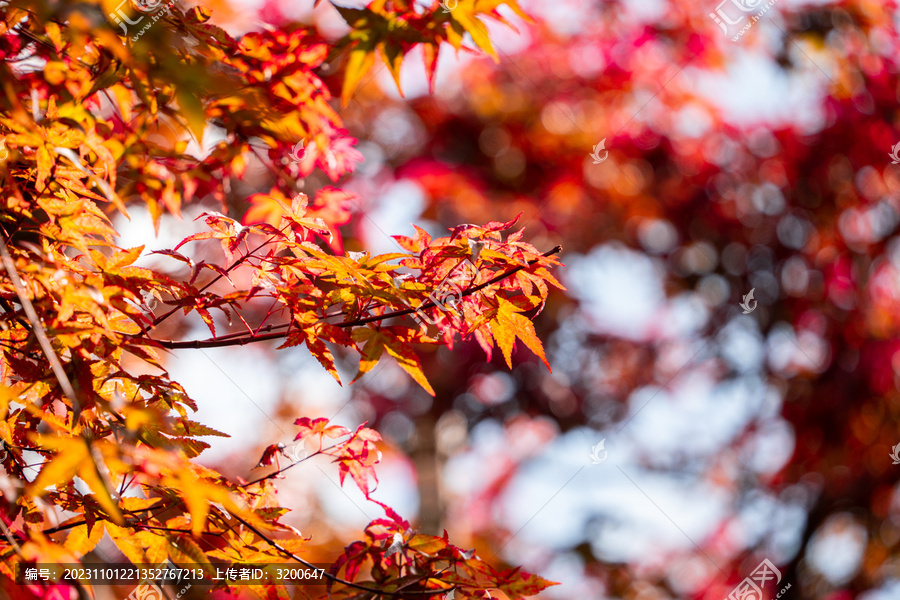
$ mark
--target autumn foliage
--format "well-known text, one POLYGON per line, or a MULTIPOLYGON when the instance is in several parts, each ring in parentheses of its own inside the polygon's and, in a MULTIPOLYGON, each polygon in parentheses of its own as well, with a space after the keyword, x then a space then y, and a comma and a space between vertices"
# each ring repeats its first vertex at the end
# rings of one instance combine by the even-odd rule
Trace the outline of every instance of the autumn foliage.
MULTIPOLYGON (((87 597, 87 586, 13 585, 17 564, 91 561, 112 543, 132 563, 329 562, 329 585, 300 592, 337 598, 523 597, 724 599, 763 557, 777 565, 792 597, 844 600, 890 584, 900 550, 900 494, 890 452, 900 448, 900 295, 900 166, 897 101, 900 46, 894 1, 778 2, 738 38, 713 16, 768 4, 761 1, 572 2, 471 0, 350 2, 176 2, 160 13, 161 0, 21 1, 0 6, 0 240, 0 594, 23 598, 87 597), (206 451, 218 432, 195 413, 206 406, 176 381, 173 356, 223 347, 242 358, 252 343, 270 358, 312 356, 367 417, 338 423, 281 399, 279 420, 294 424, 289 435, 260 434, 246 460, 210 466, 206 451), (380 517, 331 537, 297 531, 285 489, 318 465, 380 517), (389 240, 390 253, 375 254, 368 213, 394 186, 414 190, 421 200, 415 228, 389 240), (420 503, 416 519, 381 501, 393 456, 414 464, 420 503), (152 251, 127 235, 136 225, 166 237, 175 222, 183 233, 152 251), (590 466, 587 451, 605 435, 610 461, 590 466), (307 23, 290 16, 300 4, 320 12, 307 23), (738 304, 751 288, 759 306, 744 315, 738 304), (559 587, 510 563, 563 582, 559 587), (388 372, 391 386, 367 385, 388 372)), ((305 596, 283 586, 219 587, 211 595, 305 596)))
MULTIPOLYGON (((207 348, 279 340, 282 348, 304 346, 336 380, 335 351, 359 353, 359 378, 382 360, 393 360, 431 395, 417 350, 422 344, 451 346, 460 339, 474 339, 489 357, 496 348, 508 365, 524 347, 546 361, 530 317, 542 309, 551 287, 562 287, 551 273, 558 249, 533 247, 511 213, 503 222, 459 226, 437 239, 418 228, 416 236, 395 238, 402 251, 379 255, 344 252, 339 228, 347 222, 354 195, 328 184, 307 196, 295 182, 318 171, 335 184, 362 159, 319 72, 325 61, 342 69, 341 99, 346 105, 376 60, 383 60, 396 78, 404 56, 415 47, 422 49, 432 79, 441 43, 459 48, 466 33, 486 54, 494 54, 483 19, 499 17, 498 3, 521 12, 514 2, 461 1, 454 12, 414 9, 411 2, 375 0, 366 9, 339 9, 351 32, 335 43, 302 26, 269 26, 236 39, 209 22, 209 10, 175 5, 137 37, 143 6, 102 1, 76 3, 22 2, 0 8, 0 136, 4 140, 2 229, 0 438, 3 443, 0 556, 4 590, 18 597, 45 597, 47 584, 14 585, 11 580, 17 564, 81 561, 106 533, 130 562, 208 565, 211 559, 266 563, 301 560, 309 540, 278 520, 287 512, 276 495, 274 481, 284 469, 284 444, 274 443, 263 453, 259 471, 235 482, 193 461, 208 445, 201 438, 225 435, 190 418, 198 405, 168 373, 161 353, 174 348, 207 348), (145 207, 155 226, 193 202, 208 207, 198 221, 201 230, 160 253, 180 276, 135 265, 144 247, 120 247, 116 225, 136 206, 145 207), (241 191, 248 162, 263 163, 273 179, 269 192, 245 194, 245 212, 234 215, 225 199, 241 191), (209 337, 185 340, 165 324, 195 315, 205 323, 209 337), (435 295, 464 262, 469 267, 449 305, 435 295), (286 160, 302 141, 302 161, 286 160), (221 249, 201 259, 196 247, 221 249), (206 151, 199 150, 212 136, 218 141, 206 151), (110 18, 121 8, 129 19, 110 18)), ((551 584, 533 574, 495 567, 443 537, 420 534, 384 504, 385 517, 376 520, 333 561, 327 593, 333 598, 426 597, 454 592, 456 598, 478 598, 497 588, 513 599, 533 595, 551 584)), ((380 435, 363 424, 354 430, 301 416, 296 437, 316 454, 330 457, 342 483, 353 482, 367 497, 376 486, 380 435)), ((284 586, 251 587, 260 597, 287 597, 284 586)))

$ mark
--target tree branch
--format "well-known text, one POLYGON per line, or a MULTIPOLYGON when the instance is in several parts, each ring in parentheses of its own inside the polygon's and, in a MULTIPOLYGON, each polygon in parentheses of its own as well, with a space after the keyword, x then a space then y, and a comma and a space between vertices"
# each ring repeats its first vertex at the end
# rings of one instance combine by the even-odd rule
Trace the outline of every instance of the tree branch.
MULTIPOLYGON (((220 273, 214 278, 197 291, 203 292, 214 284, 261 249, 273 241, 273 237, 269 237, 266 241, 261 244, 238 259, 222 273, 220 273)), ((166 313, 158 317, 154 318, 151 328, 155 328, 160 323, 179 310, 182 307, 177 306, 166 313)))
MULTIPOLYGON (((176 505, 163 506, 159 507, 154 505, 146 508, 134 510, 133 511, 123 510, 123 513, 134 515, 145 512, 152 512, 155 507, 156 512, 143 519, 143 521, 158 517, 164 513, 175 508, 176 505)), ((66 524, 42 530, 41 534, 48 535, 87 524, 87 520, 81 519, 66 524)), ((141 520, 131 523, 126 522, 125 526, 130 528, 141 527, 141 520)), ((104 520, 109 520, 104 517, 104 520)))
POLYGON ((45 356, 50 364, 53 372, 63 392, 72 404, 73 414, 73 424, 77 421, 80 413, 80 405, 75 392, 46 334, 33 305, 27 295, 20 279, 18 273, 7 248, 5 240, 0 239, 0 257, 18 298, 31 325, 32 330, 36 337, 45 356))
MULTIPOLYGON (((260 331, 272 331, 269 333, 248 335, 244 333, 228 335, 204 340, 186 341, 158 340, 147 340, 166 349, 195 349, 245 345, 251 343, 283 338, 287 333, 273 330, 290 327, 291 323, 286 324, 272 325, 261 328, 260 331)), ((374 315, 340 323, 333 323, 335 327, 345 328, 357 326, 390 318, 403 316, 437 306, 433 301, 428 300, 417 308, 408 308, 390 312, 380 315, 374 315)), ((538 262, 539 258, 528 262, 528 265, 520 265, 496 276, 488 281, 466 290, 462 293, 462 297, 470 296, 538 262)), ((552 249, 542 254, 543 258, 559 253, 563 248, 558 245, 552 249)), ((340 313, 323 317, 328 318, 345 314, 340 313)))
POLYGON ((342 444, 339 443, 327 448, 321 449, 316 452, 305 457, 282 468, 280 468, 267 475, 246 483, 236 486, 238 487, 245 488, 276 477, 287 470, 315 456, 322 454, 326 454, 326 451, 340 446, 342 444))

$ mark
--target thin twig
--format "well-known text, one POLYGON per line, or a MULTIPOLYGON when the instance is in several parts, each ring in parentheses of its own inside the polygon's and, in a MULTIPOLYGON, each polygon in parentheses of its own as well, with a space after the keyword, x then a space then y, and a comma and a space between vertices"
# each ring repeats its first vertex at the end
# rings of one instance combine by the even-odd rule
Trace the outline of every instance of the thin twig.
MULTIPOLYGON (((170 532, 192 534, 192 530, 186 529, 170 528, 166 527, 145 525, 136 525, 133 527, 137 529, 137 528, 149 530, 156 530, 170 532)), ((203 535, 212 535, 218 537, 223 537, 223 532, 202 531, 203 535)))
MULTIPOLYGON (((171 505, 158 507, 154 505, 146 508, 133 510, 124 510, 123 512, 130 515, 134 515, 145 512, 151 512, 154 508, 158 511, 142 520, 146 521, 151 518, 157 517, 166 512, 173 509, 178 505, 171 505)), ((43 535, 48 535, 87 524, 87 520, 81 519, 62 525, 40 531, 43 535)), ((133 523, 126 523, 125 527, 132 527, 139 526, 141 519, 133 523)))
POLYGON ((303 458, 273 472, 263 477, 257 479, 237 486, 241 488, 245 488, 269 479, 271 479, 291 468, 305 461, 321 454, 333 457, 326 452, 342 445, 342 443, 337 443, 326 448, 321 448, 314 453, 303 458))
POLYGON ((5 536, 16 552, 19 556, 24 558, 21 548, 16 541, 14 536, 7 526, 4 515, 0 515, 0 529, 1 527, 5 536))
MULTIPOLYGON (((252 256, 258 251, 273 241, 275 237, 270 237, 269 239, 258 246, 254 249, 237 260, 222 273, 219 274, 209 282, 197 291, 199 292, 203 292, 222 278, 239 265, 245 260, 252 256)), ((155 328, 160 323, 179 310, 180 306, 176 306, 175 308, 157 318, 154 318, 151 328, 155 328)))

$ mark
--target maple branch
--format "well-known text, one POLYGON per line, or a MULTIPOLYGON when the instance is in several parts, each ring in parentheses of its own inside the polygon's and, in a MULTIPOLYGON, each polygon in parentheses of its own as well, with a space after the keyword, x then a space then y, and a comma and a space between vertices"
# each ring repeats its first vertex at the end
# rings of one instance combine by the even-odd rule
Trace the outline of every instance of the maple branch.
MULTIPOLYGON (((247 259, 251 257, 257 252, 274 240, 274 236, 271 236, 264 242, 238 259, 222 273, 220 273, 214 278, 198 290, 198 293, 203 292, 221 279, 247 259)), ((177 306, 166 313, 158 317, 154 318, 151 328, 155 328, 160 323, 179 310, 180 306, 177 306)))
MULTIPOLYGON (((235 487, 246 488, 250 486, 275 477, 292 467, 303 462, 308 459, 318 455, 341 445, 340 443, 318 450, 318 451, 298 461, 294 462, 263 477, 237 486, 235 487)), ((155 507, 158 511, 142 520, 145 521, 158 516, 172 509, 173 506, 164 506, 158 507, 153 506, 132 511, 124 511, 130 515, 134 515, 144 512, 152 512, 155 507)), ((67 524, 43 530, 43 534, 50 534, 69 529, 86 524, 86 520, 77 520, 67 524)), ((129 527, 143 527, 147 528, 150 526, 141 525, 141 520, 126 525, 129 527)), ((117 418, 122 419, 121 415, 112 411, 117 418)), ((142 439, 148 446, 152 447, 152 445, 142 439)), ((36 450, 31 448, 21 447, 23 449, 36 450)), ((17 446, 10 447, 21 448, 17 446)))
POLYGON ((274 478, 285 471, 313 457, 321 454, 325 454, 325 451, 338 447, 342 444, 338 443, 327 448, 321 449, 316 452, 305 457, 273 472, 267 475, 252 481, 236 486, 238 487, 245 488, 263 481, 274 478))
POLYGON ((25 313, 42 350, 51 366, 53 372, 64 394, 71 401, 73 412, 73 423, 78 420, 80 412, 80 405, 73 387, 55 352, 35 310, 33 305, 27 295, 20 279, 16 268, 9 253, 5 240, 0 237, 0 257, 25 313))
MULTIPOLYGON (((424 309, 436 307, 436 303, 432 300, 428 300, 417 308, 410 308, 392 312, 381 315, 375 315, 348 322, 333 324, 338 327, 347 327, 365 324, 393 317, 407 315, 424 309)), ((483 283, 471 288, 467 288, 461 295, 461 297, 467 297, 501 281, 506 278, 538 262, 540 259, 533 259, 525 265, 519 265, 483 283)), ((559 253, 562 249, 562 245, 558 245, 541 255, 547 257, 559 253)))
MULTIPOLYGON (((238 334, 232 334, 204 340, 184 341, 160 340, 148 340, 166 349, 196 349, 243 345, 250 343, 283 338, 287 333, 273 330, 288 328, 292 323, 271 325, 262 328, 258 331, 272 331, 271 333, 248 335, 242 332, 238 334)), ((346 328, 406 315, 422 310, 435 307, 434 301, 428 300, 417 308, 407 308, 378 315, 374 315, 340 323, 332 324, 340 328, 346 328)), ((463 297, 470 296, 538 262, 541 259, 533 259, 526 265, 520 265, 502 273, 483 283, 466 290, 460 295, 463 297)), ((542 257, 548 257, 558 253, 562 250, 562 246, 558 245, 552 249, 542 254, 542 257)), ((346 313, 338 313, 331 315, 326 315, 323 319, 342 315, 346 313)))
MULTIPOLYGON (((176 504, 159 506, 153 505, 146 508, 133 510, 123 510, 123 514, 134 515, 145 512, 152 513, 149 516, 130 523, 126 523, 125 527, 133 528, 136 527, 144 527, 141 523, 150 519, 158 517, 164 513, 177 507, 176 504), (152 512, 156 509, 155 513, 152 512)), ((86 524, 88 520, 80 519, 65 524, 42 530, 41 533, 47 535, 74 528, 86 524)))
MULTIPOLYGON (((164 527, 159 526, 141 525, 136 525, 132 528, 138 529, 136 528, 151 530, 156 530, 170 532, 192 534, 192 531, 188 529, 183 529, 164 527)), ((218 537, 223 537, 223 532, 213 532, 208 530, 206 531, 202 531, 203 535, 212 535, 218 537)))

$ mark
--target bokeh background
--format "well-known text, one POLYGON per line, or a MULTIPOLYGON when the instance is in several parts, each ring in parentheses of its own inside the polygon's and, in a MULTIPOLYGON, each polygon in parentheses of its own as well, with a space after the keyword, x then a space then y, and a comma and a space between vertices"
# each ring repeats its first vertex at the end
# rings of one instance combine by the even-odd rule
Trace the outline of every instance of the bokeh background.
MULTIPOLYGON (((448 529, 457 544, 560 582, 541 598, 722 599, 765 558, 780 568, 786 598, 900 599, 900 471, 889 455, 900 439, 900 236, 900 165, 892 164, 892 147, 899 142, 897 3, 778 0, 736 43, 713 21, 717 1, 521 0, 533 23, 507 13, 517 32, 497 22, 490 27, 501 58, 498 64, 476 50, 441 53, 434 95, 429 92, 422 61, 415 53, 403 64, 401 97, 386 68, 376 65, 341 115, 366 159, 342 186, 358 196, 346 202, 350 220, 341 230, 345 250, 387 252, 397 248, 390 235, 412 235, 414 222, 438 237, 457 224, 519 218, 527 240, 542 250, 563 245, 561 279, 569 291, 555 293, 536 320, 553 372, 520 347, 510 371, 498 355, 489 363, 474 341, 422 351, 426 374, 438 394, 432 399, 393 363, 385 361, 355 385, 340 387, 303 348, 275 351, 275 345, 171 352, 166 365, 201 407, 197 420, 228 433, 199 459, 230 476, 250 478, 265 445, 292 440, 298 416, 326 417, 351 428, 366 420, 386 438, 376 498, 393 506, 426 534, 448 529), (753 289, 757 307, 745 315, 738 304, 753 289), (607 458, 595 465, 590 452, 602 440, 607 458), (602 142, 600 164, 589 155, 602 142)), ((382 511, 354 489, 340 487, 329 465, 311 461, 287 472, 279 485, 280 501, 294 510, 285 521, 311 536, 314 549, 332 555, 382 511)), ((347 31, 329 2, 212 1, 213 21, 237 36, 271 23, 306 22, 333 39, 347 31)), ((191 219, 210 206, 185 206, 183 221, 164 216, 159 236, 138 212, 116 225, 128 244, 167 249, 202 226, 191 219)), ((232 214, 246 214, 248 196, 272 186, 268 170, 251 159, 245 178, 226 199, 232 214)), ((201 322, 171 321, 185 339, 206 337, 201 322)), ((325 83, 340 90, 342 57, 335 56, 325 83)), ((331 182, 316 173, 301 183, 309 195, 331 182)), ((198 153, 209 152, 221 139, 211 126, 198 153)), ((355 376, 355 356, 344 356, 342 380, 355 376)), ((147 255, 143 263, 170 269, 173 263, 147 255)))

